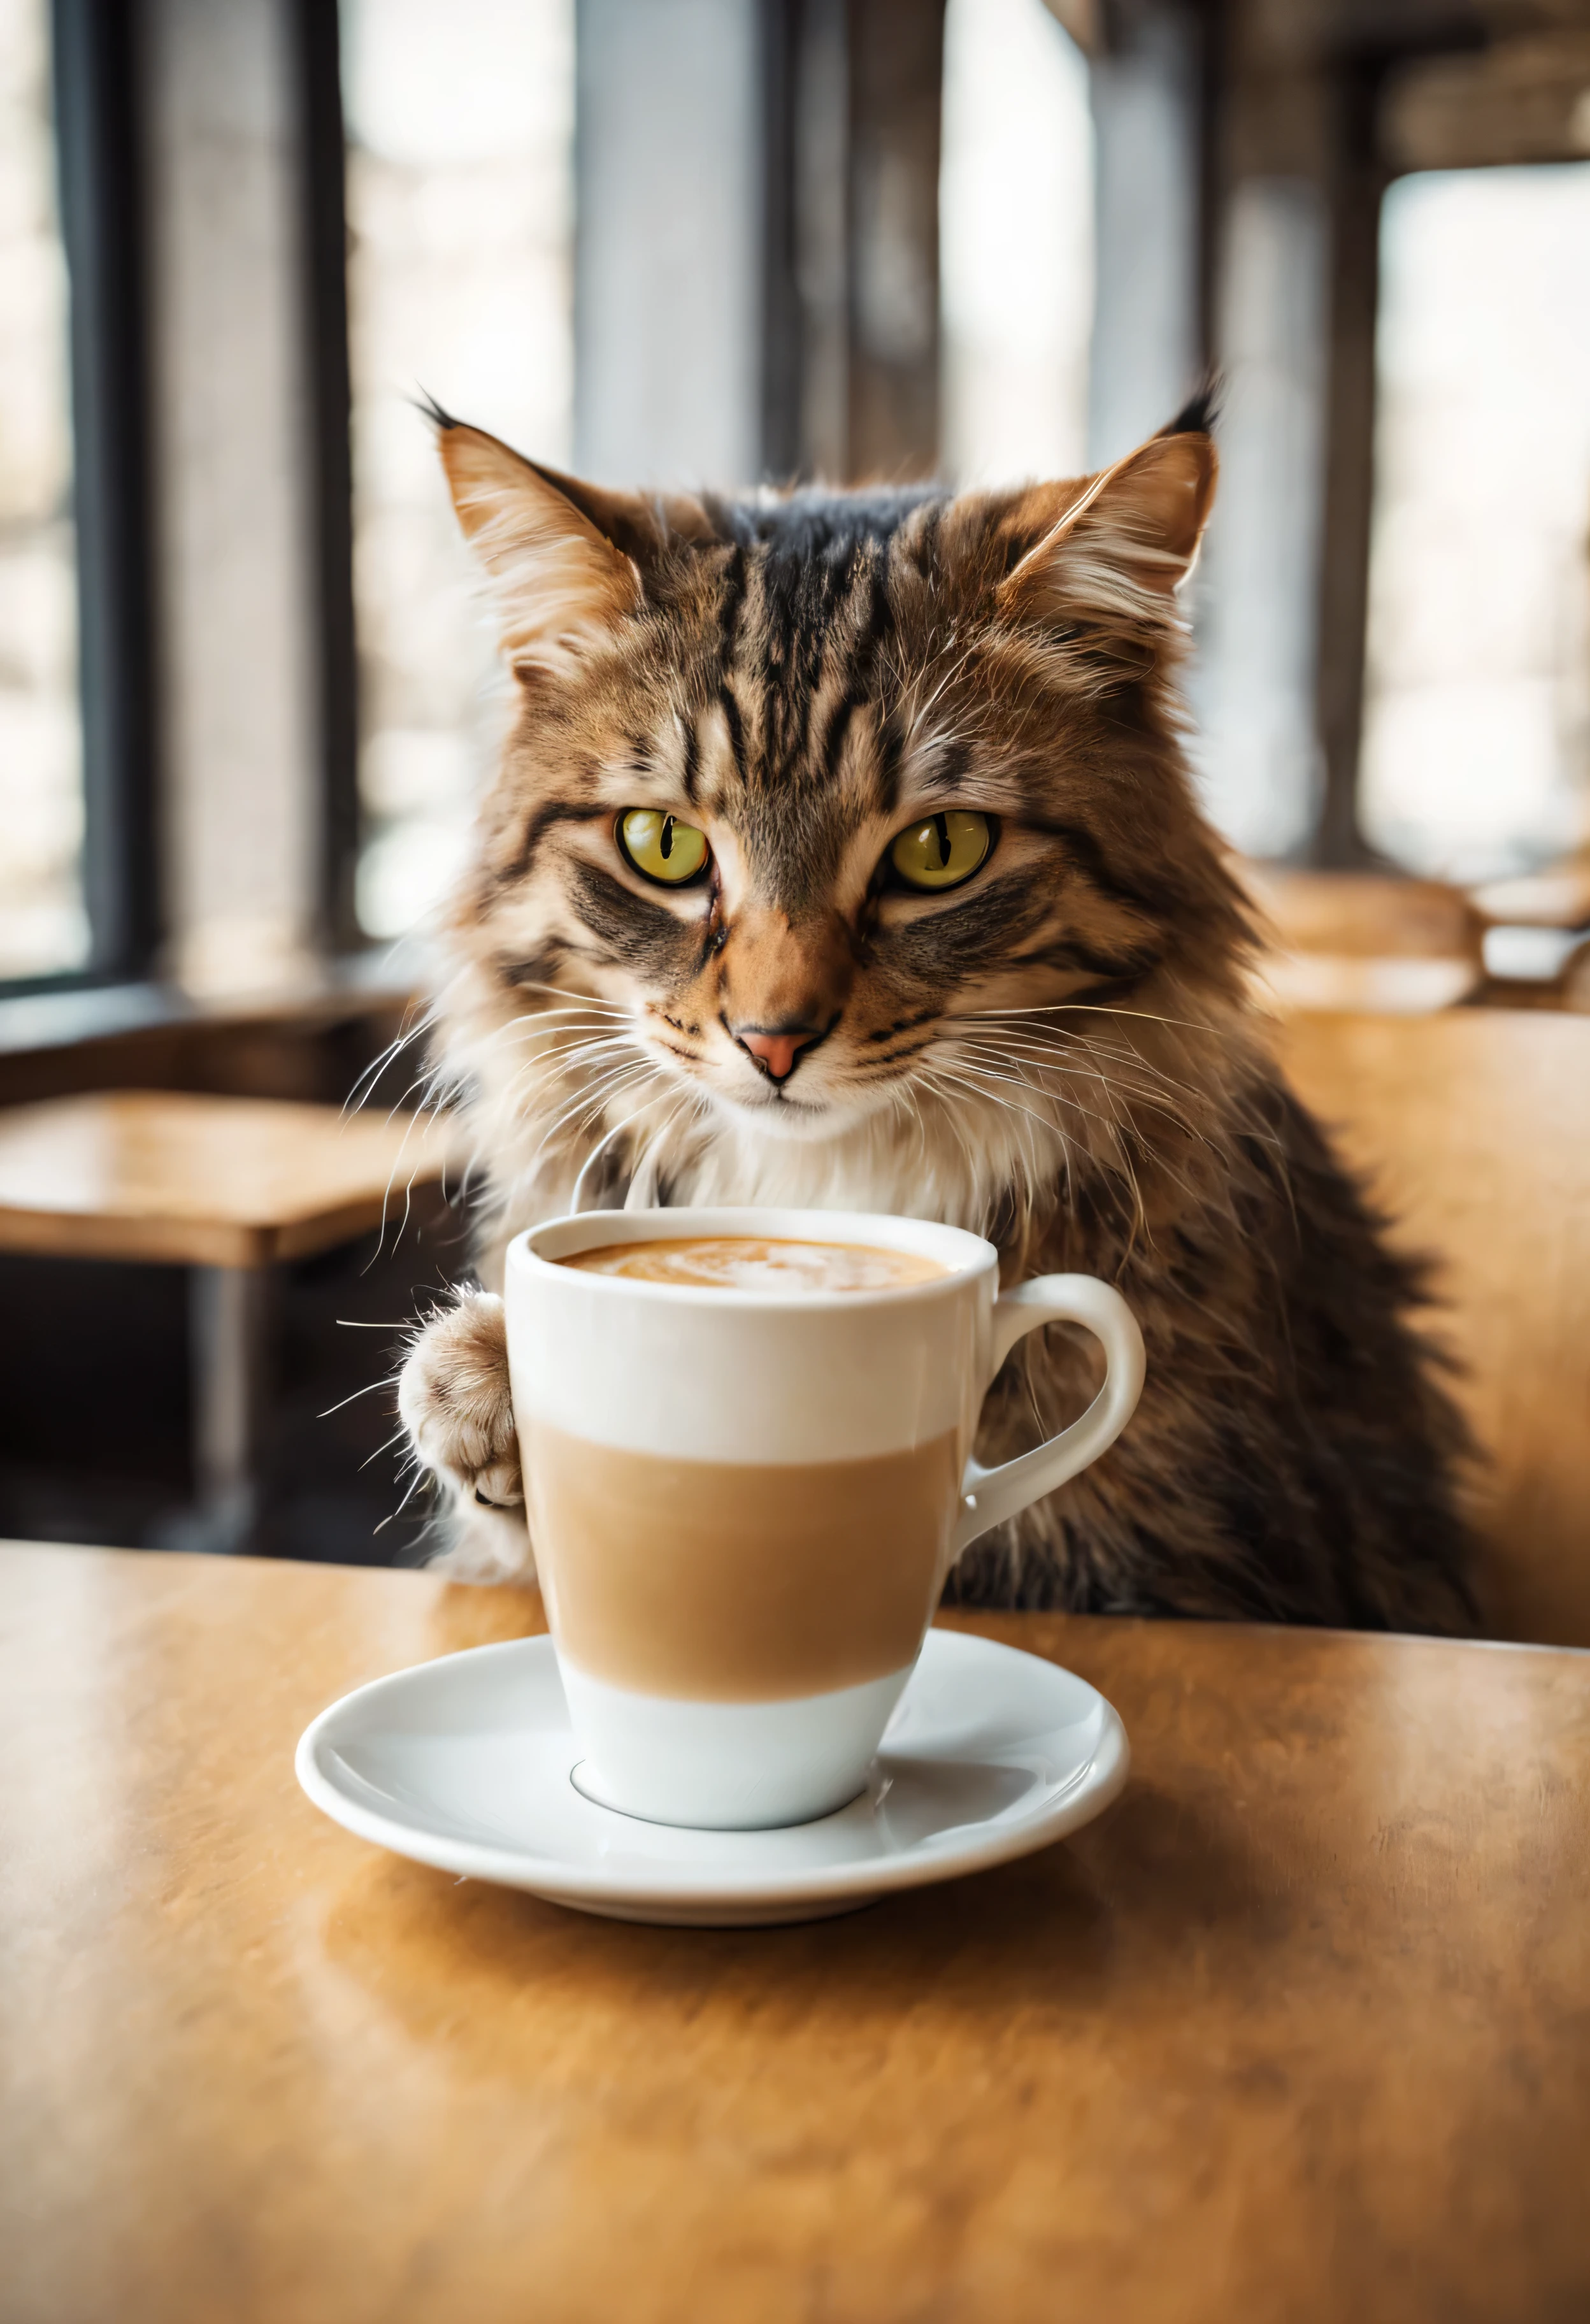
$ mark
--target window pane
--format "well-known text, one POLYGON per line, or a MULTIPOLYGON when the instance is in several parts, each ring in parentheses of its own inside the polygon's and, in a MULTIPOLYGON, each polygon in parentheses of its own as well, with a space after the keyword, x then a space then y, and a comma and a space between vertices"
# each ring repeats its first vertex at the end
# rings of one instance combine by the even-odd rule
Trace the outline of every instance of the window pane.
POLYGON ((946 19, 940 214, 946 468, 958 481, 988 483, 1075 475, 1086 469, 1089 352, 1093 301, 1093 140, 1087 61, 1041 0, 951 0, 946 19))
POLYGON ((1218 439, 1220 475, 1213 515, 1190 603, 1197 630, 1192 697, 1198 722, 1193 745, 1205 808, 1226 838, 1255 857, 1282 857, 1307 842, 1318 818, 1324 771, 1317 734, 1315 635, 1324 490, 1324 390, 1328 366, 1328 227, 1321 189, 1308 180, 1255 176, 1237 184, 1226 208, 1219 279, 1218 340, 1223 388, 1218 439))
POLYGON ((354 549, 361 696, 360 788, 365 833, 356 888, 359 919, 367 935, 388 938, 412 927, 443 894, 463 857, 476 786, 505 715, 492 627, 454 523, 429 427, 414 406, 421 391, 533 456, 559 465, 570 456, 573 355, 572 294, 573 0, 342 0, 354 481, 354 549))
POLYGON ((67 276, 58 215, 46 0, 0 0, 0 978, 33 975, 80 966, 89 952, 80 872, 83 816, 71 466, 67 276))
POLYGON ((1529 868, 1569 849, 1585 835, 1590 622, 1585 566, 1590 480, 1590 164, 1422 173, 1397 181, 1386 195, 1383 226, 1374 519, 1361 791, 1365 829, 1374 843, 1413 870, 1472 880, 1529 868))

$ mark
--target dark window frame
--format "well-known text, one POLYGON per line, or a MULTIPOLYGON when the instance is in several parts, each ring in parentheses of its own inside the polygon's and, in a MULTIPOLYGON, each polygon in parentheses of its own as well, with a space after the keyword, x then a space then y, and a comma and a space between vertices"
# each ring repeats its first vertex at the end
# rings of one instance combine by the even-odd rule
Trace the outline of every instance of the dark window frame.
MULTIPOLYGON (((159 571, 142 48, 143 10, 137 0, 51 0, 50 30, 60 212, 67 261, 84 815, 82 890, 89 928, 89 956, 79 967, 0 980, 0 999, 123 985, 156 979, 167 930, 161 828, 159 571)), ((283 0, 297 83, 302 199, 299 226, 318 665, 313 675, 321 740, 319 936, 329 957, 369 948, 354 915, 354 891, 360 837, 343 124, 337 9, 325 0, 283 0)))
POLYGON ((300 243, 309 435, 317 665, 316 676, 320 743, 320 940, 328 956, 371 950, 372 941, 358 927, 354 883, 363 828, 358 782, 358 668, 354 604, 351 373, 346 279, 345 139, 342 97, 339 10, 335 0, 289 0, 299 117, 300 243))
POLYGON ((109 0, 52 0, 50 31, 60 209, 69 275, 69 332, 84 814, 82 887, 90 935, 88 958, 80 968, 5 981, 5 996, 123 982, 149 974, 163 933, 156 821, 156 640, 153 616, 152 496, 143 205, 137 97, 140 77, 137 9, 109 0))

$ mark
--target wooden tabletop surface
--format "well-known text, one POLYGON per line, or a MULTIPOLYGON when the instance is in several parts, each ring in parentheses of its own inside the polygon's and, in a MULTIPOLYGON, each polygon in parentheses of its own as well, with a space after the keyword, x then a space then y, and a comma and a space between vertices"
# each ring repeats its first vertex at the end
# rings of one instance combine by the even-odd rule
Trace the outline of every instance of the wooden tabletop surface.
POLYGON ((0 1553, 0 2311, 7 2324, 1048 2324, 1072 2315, 1135 2324, 1564 2321, 1590 2311, 1590 1655, 1227 1627, 1008 1616, 966 1624, 1074 1666, 1122 1711, 1135 1755, 1129 1789, 1100 1821, 1028 1861, 807 1928, 717 1933, 608 1923, 413 1866, 361 1844, 314 1812, 294 1784, 292 1746, 311 1714, 346 1688, 407 1662, 541 1626, 533 1594, 470 1590, 411 1574, 15 1546, 0 1553))
POLYGON ((249 1267, 308 1255, 400 1215, 410 1188, 437 1182, 446 1167, 454 1132, 436 1120, 375 1111, 345 1116, 335 1108, 270 1100, 162 1092, 119 1091, 87 1094, 0 1110, 0 1249, 68 1256, 249 1267))

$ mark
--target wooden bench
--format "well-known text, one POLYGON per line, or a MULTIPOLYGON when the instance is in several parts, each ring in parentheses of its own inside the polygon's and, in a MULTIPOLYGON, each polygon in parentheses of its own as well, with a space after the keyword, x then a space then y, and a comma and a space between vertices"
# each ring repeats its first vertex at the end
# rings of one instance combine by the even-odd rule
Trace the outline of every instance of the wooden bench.
POLYGON ((1427 1018, 1296 1014, 1282 1028, 1282 1056, 1301 1097, 1337 1134, 1342 1149, 1392 1213, 1399 1244, 1433 1256, 1442 1305, 1428 1326, 1461 1362, 1455 1386, 1485 1456, 1476 1510, 1485 1550, 1481 1589, 1491 1634, 1522 1640, 1590 1646, 1590 1023, 1584 1016, 1471 1008, 1427 1018))

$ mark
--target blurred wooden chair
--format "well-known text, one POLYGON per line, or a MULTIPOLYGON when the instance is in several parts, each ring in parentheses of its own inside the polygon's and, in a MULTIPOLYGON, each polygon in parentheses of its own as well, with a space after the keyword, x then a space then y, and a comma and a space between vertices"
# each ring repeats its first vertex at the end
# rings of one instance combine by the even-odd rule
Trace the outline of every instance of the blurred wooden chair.
POLYGON ((1504 923, 1486 927, 1484 939, 1487 980, 1475 998, 1484 1006, 1590 1013, 1590 935, 1542 924, 1504 923))
POLYGON ((1561 1007, 1573 1013, 1590 1014, 1590 937, 1576 945, 1560 968, 1556 981, 1561 1007))
POLYGON ((446 1173, 455 1134, 450 1123, 408 1115, 343 1114, 330 1106, 161 1091, 106 1091, 0 1109, 0 1250, 43 1256, 183 1264, 189 1269, 197 1510, 180 1545, 216 1549, 245 1548, 257 1515, 259 1437, 268 1352, 271 1271, 278 1262, 311 1256, 402 1216, 413 1192, 434 1186, 446 1173))
POLYGON ((1471 900, 1485 924, 1575 929, 1590 927, 1590 855, 1578 855, 1543 871, 1482 884, 1468 890, 1471 900))
POLYGON ((1581 854, 1539 872, 1484 884, 1468 891, 1484 926, 1483 944, 1489 981, 1480 998, 1498 1005, 1590 1013, 1590 855, 1581 854))
POLYGON ((1236 868, 1273 941, 1260 964, 1260 983, 1281 1010, 1329 1010, 1421 1015, 1451 1007, 1473 995, 1484 980, 1482 918, 1463 892, 1439 882, 1371 873, 1308 872, 1243 861, 1236 868))
POLYGON ((1465 1367, 1456 1388, 1486 1456, 1478 1514, 1484 1551, 1480 1583, 1487 1626, 1493 1636, 1590 1646, 1590 1024, 1581 1016, 1475 1008, 1423 1019, 1297 1013, 1282 1025, 1279 1049, 1295 1086, 1393 1215, 1395 1240, 1437 1260, 1436 1284, 1446 1305, 1429 1323, 1465 1367))

